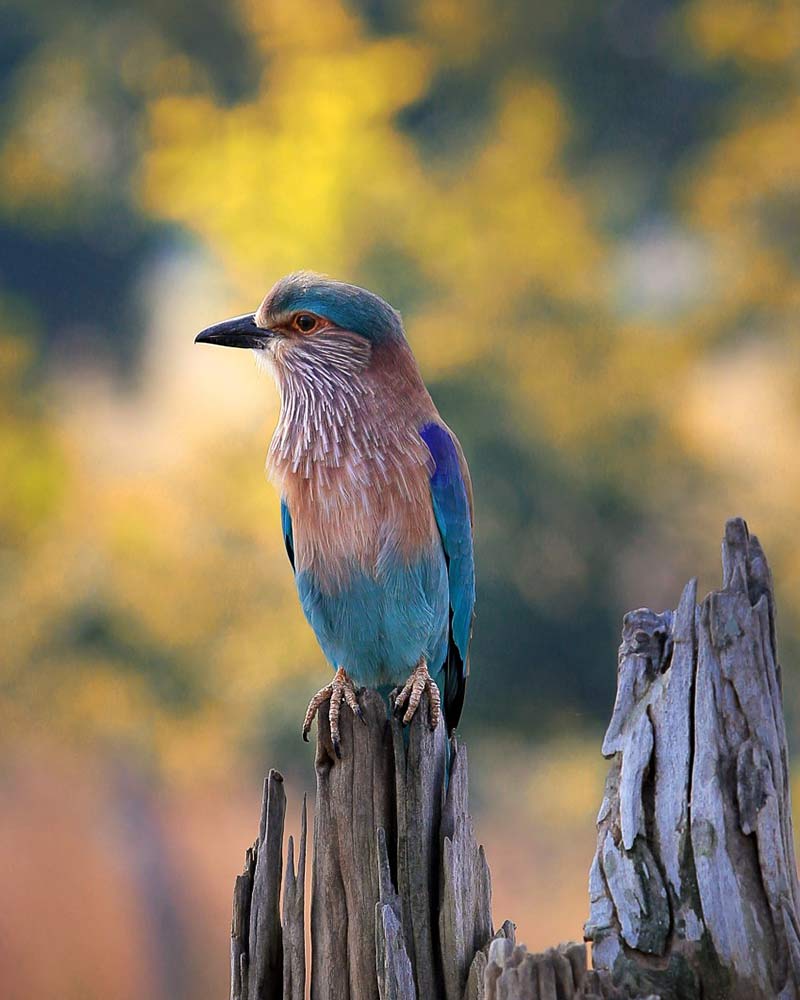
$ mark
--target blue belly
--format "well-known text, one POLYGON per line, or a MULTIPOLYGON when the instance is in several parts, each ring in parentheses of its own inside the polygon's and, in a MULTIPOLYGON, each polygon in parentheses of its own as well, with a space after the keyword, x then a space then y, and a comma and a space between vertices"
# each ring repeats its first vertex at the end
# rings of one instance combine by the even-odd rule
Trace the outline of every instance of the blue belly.
POLYGON ((350 573, 348 583, 333 593, 322 591, 311 571, 301 571, 296 578, 301 604, 325 655, 334 667, 344 667, 358 686, 396 685, 404 681, 422 656, 426 658, 432 676, 438 674, 446 658, 449 624, 449 595, 446 563, 442 551, 438 547, 410 565, 391 561, 374 576, 356 568, 350 573))

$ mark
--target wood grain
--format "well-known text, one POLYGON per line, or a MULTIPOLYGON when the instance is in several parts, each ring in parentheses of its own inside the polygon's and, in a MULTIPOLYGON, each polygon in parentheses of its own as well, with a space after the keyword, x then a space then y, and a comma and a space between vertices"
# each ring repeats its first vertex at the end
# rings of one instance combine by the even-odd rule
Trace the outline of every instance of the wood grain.
POLYGON ((633 611, 625 617, 619 654, 617 699, 602 751, 613 759, 598 820, 597 850, 590 878, 591 912, 585 930, 593 945, 594 962, 629 990, 654 990, 665 998, 694 997, 723 1000, 796 1000, 800 995, 800 939, 798 935, 798 888, 790 810, 788 760, 776 642, 775 605, 771 575, 761 547, 740 518, 727 522, 722 549, 723 586, 696 605, 696 582, 687 584, 676 612, 633 611))
POLYGON ((231 1000, 324 1000, 762 1000, 800 1000, 800 898, 793 846, 788 767, 771 573, 760 545, 739 518, 727 523, 723 545, 723 586, 697 605, 697 582, 687 584, 675 611, 632 610, 623 620, 615 704, 601 750, 611 763, 598 816, 596 852, 589 873, 590 911, 584 934, 593 944, 593 969, 588 969, 585 944, 572 942, 534 955, 518 942, 510 920, 493 932, 490 870, 469 818, 466 746, 429 727, 427 697, 406 730, 375 691, 360 692, 364 722, 344 710, 341 720, 342 758, 334 754, 326 705, 319 712, 310 917, 311 961, 307 963, 305 934, 306 804, 304 800, 296 869, 294 841, 290 837, 280 911, 285 801, 282 776, 272 770, 265 782, 259 834, 235 883, 231 942, 231 1000))

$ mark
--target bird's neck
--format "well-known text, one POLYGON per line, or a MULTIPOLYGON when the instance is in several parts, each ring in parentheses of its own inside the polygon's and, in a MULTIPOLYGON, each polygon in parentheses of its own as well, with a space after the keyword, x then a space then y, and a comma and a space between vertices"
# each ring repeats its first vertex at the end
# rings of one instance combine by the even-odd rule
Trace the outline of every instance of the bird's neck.
POLYGON ((387 475, 393 467, 411 461, 418 463, 426 459, 424 447, 420 450, 419 426, 436 414, 435 408, 423 384, 410 349, 374 359, 367 370, 348 376, 335 368, 314 370, 313 374, 297 368, 284 368, 276 373, 281 397, 280 417, 269 449, 268 466, 271 476, 282 491, 291 483, 305 481, 314 493, 316 486, 324 490, 334 483, 348 481, 351 487, 368 487, 387 475))

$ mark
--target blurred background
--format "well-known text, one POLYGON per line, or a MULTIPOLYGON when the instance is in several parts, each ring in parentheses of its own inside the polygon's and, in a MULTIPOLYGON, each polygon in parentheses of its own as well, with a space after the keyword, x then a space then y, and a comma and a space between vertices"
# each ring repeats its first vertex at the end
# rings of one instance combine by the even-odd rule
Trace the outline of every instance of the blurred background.
POLYGON ((203 999, 226 995, 232 881, 256 832, 261 778, 270 765, 287 774, 290 828, 296 826, 302 791, 313 786, 312 752, 298 737, 304 705, 328 672, 299 610, 279 530, 278 502, 262 466, 277 411, 276 393, 245 352, 217 353, 193 347, 194 332, 219 318, 253 309, 276 278, 300 266, 370 286, 398 307, 436 401, 464 444, 476 487, 478 610, 463 734, 470 746, 475 822, 494 873, 496 922, 511 916, 532 948, 580 935, 603 776, 598 744, 613 700, 620 616, 633 606, 674 607, 686 579, 698 573, 703 593, 718 583, 722 523, 740 513, 760 536, 775 571, 791 747, 800 748, 800 338, 800 9, 794 0, 517 0, 278 0, 140 0, 135 6, 118 0, 4 0, 0 6, 0 609, 0 979, 3 997, 203 999))

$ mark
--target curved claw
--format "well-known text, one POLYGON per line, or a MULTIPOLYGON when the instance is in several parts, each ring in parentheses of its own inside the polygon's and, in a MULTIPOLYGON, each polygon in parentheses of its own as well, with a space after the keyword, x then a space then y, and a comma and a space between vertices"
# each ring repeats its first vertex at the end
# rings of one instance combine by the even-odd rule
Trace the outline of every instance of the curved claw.
POLYGON ((430 725, 432 730, 437 727, 441 715, 440 694, 438 687, 429 674, 425 660, 421 659, 419 663, 414 669, 400 692, 395 698, 395 715, 402 716, 403 725, 410 723, 418 707, 423 693, 428 692, 430 707, 430 725))
POLYGON ((310 701, 304 720, 302 732, 304 741, 308 742, 308 733, 319 708, 326 700, 330 700, 329 719, 332 745, 337 758, 341 759, 341 746, 339 728, 339 720, 342 702, 346 703, 365 725, 367 723, 357 699, 357 694, 352 681, 344 669, 340 667, 336 672, 331 682, 319 691, 310 701))

